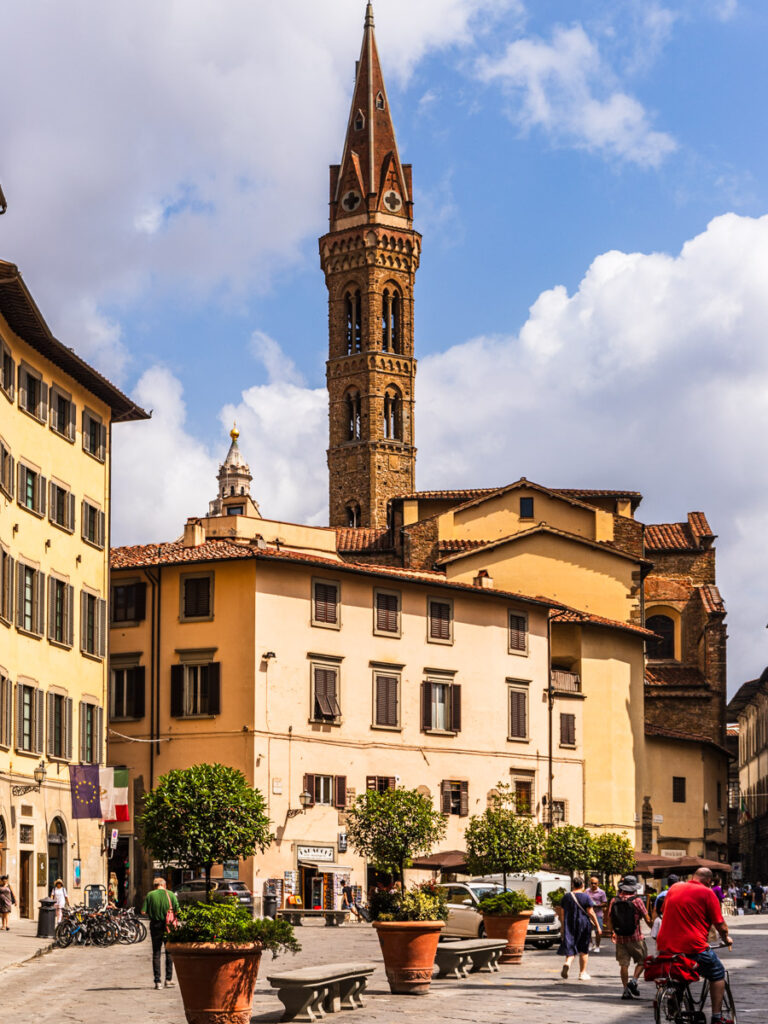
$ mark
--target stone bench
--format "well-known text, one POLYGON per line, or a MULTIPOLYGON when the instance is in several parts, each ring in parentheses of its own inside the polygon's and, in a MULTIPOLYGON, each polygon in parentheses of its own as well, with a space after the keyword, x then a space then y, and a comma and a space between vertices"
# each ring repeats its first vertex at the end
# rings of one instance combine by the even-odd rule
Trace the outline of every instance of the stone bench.
POLYGON ((507 945, 506 940, 488 939, 474 939, 462 941, 439 943, 436 954, 435 962, 438 968, 438 977, 452 976, 458 979, 467 978, 467 968, 472 972, 484 970, 496 973, 499 969, 498 964, 501 954, 507 945))
POLYGON ((367 985, 368 979, 375 969, 375 965, 370 963, 337 963, 299 969, 270 976, 267 979, 273 988, 277 989, 277 994, 286 1009, 281 1020, 311 1022, 327 1014, 364 1006, 362 995, 367 985))
POLYGON ((300 907, 288 907, 276 910, 276 917, 283 918, 295 926, 301 926, 303 917, 324 917, 326 927, 338 926, 345 923, 349 918, 350 910, 324 910, 308 909, 300 907))

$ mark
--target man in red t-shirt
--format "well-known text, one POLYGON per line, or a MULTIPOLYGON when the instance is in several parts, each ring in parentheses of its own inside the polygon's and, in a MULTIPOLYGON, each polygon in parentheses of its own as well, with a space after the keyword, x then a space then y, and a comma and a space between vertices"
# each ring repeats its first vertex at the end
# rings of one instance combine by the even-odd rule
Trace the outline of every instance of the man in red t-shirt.
POLYGON ((733 1024, 732 1020, 722 1017, 722 1005, 725 988, 725 969, 717 956, 709 947, 708 935, 711 927, 715 927, 726 944, 731 948, 732 942, 722 915, 719 901, 711 889, 713 878, 712 872, 706 868, 699 868, 689 882, 677 882, 669 890, 665 899, 662 923, 657 939, 657 948, 659 955, 683 954, 696 961, 702 977, 709 979, 712 1005, 712 1024, 733 1024))

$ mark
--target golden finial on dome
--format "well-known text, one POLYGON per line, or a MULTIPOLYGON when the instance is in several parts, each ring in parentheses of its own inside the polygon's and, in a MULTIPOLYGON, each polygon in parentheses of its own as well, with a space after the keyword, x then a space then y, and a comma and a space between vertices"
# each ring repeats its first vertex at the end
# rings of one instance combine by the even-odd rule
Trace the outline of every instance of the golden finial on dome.
POLYGON ((233 442, 238 440, 240 433, 235 422, 230 432, 230 436, 233 442))

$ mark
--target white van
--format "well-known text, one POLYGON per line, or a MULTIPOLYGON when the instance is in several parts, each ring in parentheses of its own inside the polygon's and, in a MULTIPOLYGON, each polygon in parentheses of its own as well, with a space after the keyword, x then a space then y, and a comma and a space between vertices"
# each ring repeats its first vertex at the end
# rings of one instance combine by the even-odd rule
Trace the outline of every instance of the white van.
MULTIPOLYGON (((529 874, 507 874, 506 879, 507 889, 520 891, 534 900, 535 905, 525 941, 539 948, 551 948, 555 943, 560 941, 560 922, 548 901, 548 897, 551 892, 560 888, 571 891, 571 880, 569 875, 543 871, 529 874)), ((501 886, 504 878, 500 873, 479 878, 468 879, 468 883, 493 883, 501 886)))

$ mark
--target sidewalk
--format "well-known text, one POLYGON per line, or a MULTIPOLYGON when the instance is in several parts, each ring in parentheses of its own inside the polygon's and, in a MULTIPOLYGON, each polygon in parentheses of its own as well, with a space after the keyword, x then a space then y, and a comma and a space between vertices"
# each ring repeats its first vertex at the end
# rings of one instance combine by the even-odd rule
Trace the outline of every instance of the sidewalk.
POLYGON ((37 938, 37 921, 22 920, 12 915, 10 922, 10 931, 0 931, 0 972, 10 967, 19 965, 53 948, 53 939, 37 938))

